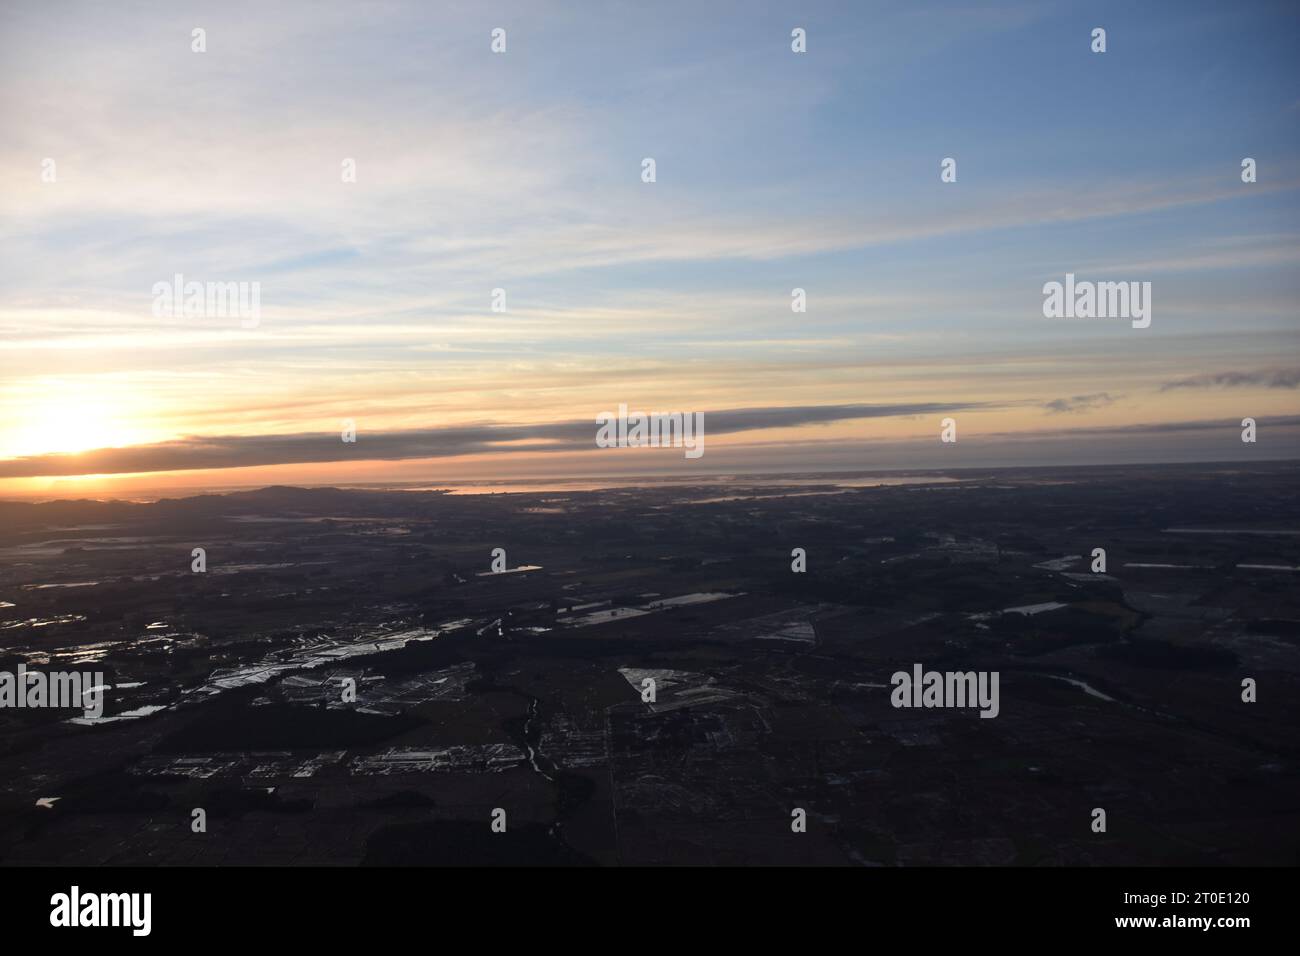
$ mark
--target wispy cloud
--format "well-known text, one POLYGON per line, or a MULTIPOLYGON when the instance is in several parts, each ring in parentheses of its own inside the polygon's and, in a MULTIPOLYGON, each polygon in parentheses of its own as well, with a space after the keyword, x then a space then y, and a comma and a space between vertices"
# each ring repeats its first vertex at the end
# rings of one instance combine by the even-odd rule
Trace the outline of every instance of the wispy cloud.
POLYGON ((1245 371, 1231 371, 1201 374, 1165 383, 1161 387, 1161 392, 1179 389, 1240 388, 1295 389, 1300 385, 1300 368, 1285 368, 1280 369, 1245 371))
POLYGON ((1080 412, 1112 404, 1117 400, 1107 392, 1102 392, 1084 395, 1078 395, 1067 398, 1060 398, 1046 403, 1042 406, 1051 413, 1067 413, 1080 412))

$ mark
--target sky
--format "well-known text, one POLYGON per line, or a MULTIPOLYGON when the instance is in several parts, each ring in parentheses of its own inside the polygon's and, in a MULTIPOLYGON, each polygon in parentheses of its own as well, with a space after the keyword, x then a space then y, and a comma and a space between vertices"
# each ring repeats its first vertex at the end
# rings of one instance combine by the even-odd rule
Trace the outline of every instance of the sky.
POLYGON ((148 488, 580 477, 1300 458, 1300 67, 1300 8, 1292 3, 547 3, 73 3, 49 0, 0 7, 0 496, 105 496, 148 488), (618 409, 705 413, 706 450, 595 447, 596 415, 618 409), (1150 282, 1152 319, 1044 317, 1044 282, 1078 280, 1150 282), (156 284, 184 280, 259 284, 256 322, 228 314, 158 314, 156 284), (957 442, 940 442, 941 419, 955 420, 957 442), (1244 417, 1257 420, 1257 442, 1241 442, 1244 417), (956 159, 956 182, 940 181, 943 159, 956 159), (806 312, 792 312, 792 289, 806 290, 806 312), (1241 181, 1244 157, 1256 160, 1256 182, 1241 181), (1094 27, 1106 29, 1106 52, 1092 52, 1094 27), (806 53, 791 50, 793 29, 806 30, 806 53), (495 28, 505 29, 505 53, 491 50, 495 28), (655 182, 643 182, 643 159, 655 159, 655 182))

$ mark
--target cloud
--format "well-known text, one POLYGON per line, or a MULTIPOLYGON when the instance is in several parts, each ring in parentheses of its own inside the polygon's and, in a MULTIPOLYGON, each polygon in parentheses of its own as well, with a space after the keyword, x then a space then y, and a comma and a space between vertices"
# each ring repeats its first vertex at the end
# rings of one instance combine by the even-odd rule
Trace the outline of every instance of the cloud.
POLYGON ((1084 395, 1079 395, 1067 398, 1060 398, 1046 403, 1042 406, 1051 413, 1067 413, 1080 412, 1112 404, 1117 399, 1106 392, 1084 395))
POLYGON ((1294 389, 1300 386, 1300 368, 1288 368, 1243 372, 1235 371, 1201 374, 1166 383, 1161 386, 1160 391, 1164 392, 1177 389, 1249 387, 1276 389, 1294 389))
MULTIPOLYGON (((1199 432, 1226 433, 1235 437, 1240 428, 1239 420, 1229 416, 1224 419, 1157 422, 1149 422, 1112 426, 1096 426, 1070 429, 1066 434, 1073 438, 1104 436, 1153 436, 1186 434, 1199 432)), ((1061 432, 997 432, 980 435, 981 439, 999 439, 1037 441, 1046 436, 1061 436, 1061 432)), ((1261 427, 1292 429, 1300 425, 1300 415, 1282 415, 1269 417, 1257 417, 1257 424, 1261 427)))
MULTIPOLYGON (((474 454, 583 451, 595 448, 596 420, 594 411, 590 421, 531 424, 487 424, 371 433, 359 428, 356 443, 344 443, 336 431, 279 435, 197 437, 122 448, 105 448, 74 454, 51 454, 0 461, 0 478, 90 474, 115 474, 333 462, 443 458, 474 454)), ((948 413, 993 407, 987 403, 900 403, 744 408, 705 413, 705 436, 770 429, 792 428, 846 420, 948 413)), ((661 411, 633 407, 630 411, 661 411)))

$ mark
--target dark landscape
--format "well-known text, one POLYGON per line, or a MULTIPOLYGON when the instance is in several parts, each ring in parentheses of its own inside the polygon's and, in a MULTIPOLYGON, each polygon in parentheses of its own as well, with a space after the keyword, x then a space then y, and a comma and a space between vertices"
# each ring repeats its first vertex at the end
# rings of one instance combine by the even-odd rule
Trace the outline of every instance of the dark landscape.
POLYGON ((968 471, 901 476, 819 475, 486 495, 284 487, 162 501, 0 502, 0 669, 102 670, 110 689, 99 721, 71 711, 0 709, 0 864, 338 864, 1293 865, 1300 861, 1300 597, 1300 463, 968 471), (891 707, 890 675, 919 663, 930 669, 1001 673, 1000 714, 891 707), (1107 832, 1092 832, 1092 809, 1106 809, 1107 832), (806 550, 807 571, 792 571, 792 549, 806 550), (807 811, 806 833, 791 831, 795 808, 807 811), (1093 572, 1093 548, 1106 549, 1106 572, 1093 572), (192 571, 193 548, 206 550, 206 571, 192 571), (1242 701, 1244 679, 1257 682, 1257 702, 1242 701), (490 827, 498 807, 509 817, 504 834, 490 827), (658 685, 654 704, 641 699, 646 677, 658 685), (206 833, 191 828, 194 809, 206 812, 206 833))

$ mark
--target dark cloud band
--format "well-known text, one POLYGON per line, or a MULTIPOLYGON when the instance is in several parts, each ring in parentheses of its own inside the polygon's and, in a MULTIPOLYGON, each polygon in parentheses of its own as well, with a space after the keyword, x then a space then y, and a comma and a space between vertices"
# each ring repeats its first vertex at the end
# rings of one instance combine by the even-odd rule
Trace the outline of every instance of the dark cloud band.
MULTIPOLYGON (((339 432, 252 436, 197 437, 141 446, 98 449, 75 454, 53 454, 0 461, 0 479, 63 475, 139 473, 366 460, 409 460, 495 453, 586 451, 594 448, 596 409, 590 421, 537 424, 455 426, 420 430, 366 432, 363 424, 355 444, 341 442, 339 432)), ((706 432, 709 436, 750 431, 808 426, 846 420, 951 413, 995 406, 984 403, 914 403, 906 404, 854 404, 734 409, 705 413, 706 432)))

